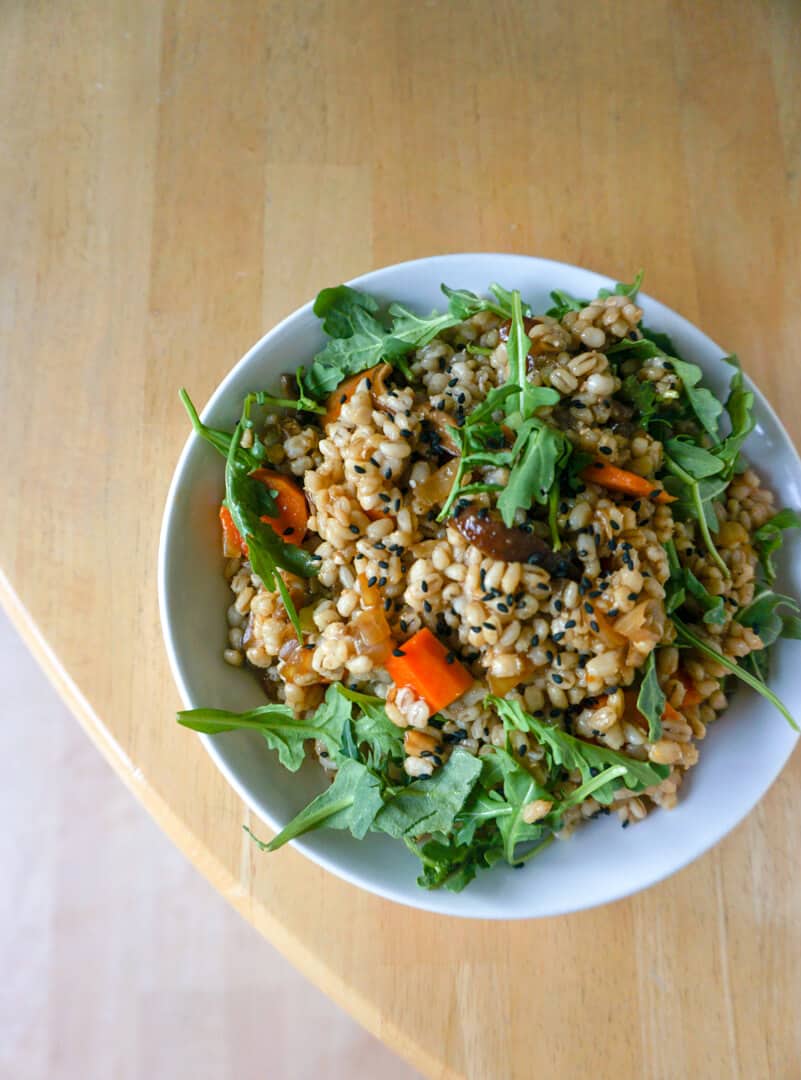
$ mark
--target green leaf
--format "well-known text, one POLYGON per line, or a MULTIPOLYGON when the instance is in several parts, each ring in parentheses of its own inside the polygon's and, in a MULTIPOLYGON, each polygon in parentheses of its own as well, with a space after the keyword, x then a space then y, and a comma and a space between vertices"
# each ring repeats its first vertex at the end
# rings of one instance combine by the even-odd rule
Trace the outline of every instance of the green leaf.
POLYGON ((526 713, 517 702, 490 696, 486 700, 495 708, 506 727, 531 732, 544 748, 551 768, 562 766, 569 770, 578 769, 584 784, 595 778, 596 773, 612 766, 624 766, 625 772, 594 792, 594 796, 602 805, 611 802, 620 786, 618 779, 630 790, 638 792, 661 782, 669 773, 668 767, 634 759, 612 750, 583 741, 526 713))
POLYGON ((541 504, 547 503, 549 494, 556 481, 557 472, 568 460, 573 446, 562 433, 537 418, 531 418, 523 423, 518 431, 512 451, 512 465, 507 484, 498 500, 498 508, 507 527, 513 525, 516 509, 528 510, 535 500, 541 504))
MULTIPOLYGON (((518 290, 509 290, 497 283, 492 283, 489 288, 497 302, 497 306, 493 309, 497 315, 510 319, 513 317, 514 305, 514 293, 518 290)), ((521 301, 521 311, 524 316, 529 317, 532 315, 532 310, 528 304, 521 301)))
POLYGON ((350 707, 333 692, 335 687, 330 687, 324 701, 312 717, 305 721, 297 720, 291 707, 280 704, 269 704, 247 711, 238 713, 224 710, 204 708, 182 711, 177 714, 178 722, 188 728, 208 735, 235 730, 255 730, 262 734, 269 747, 277 752, 282 765, 290 771, 297 771, 304 759, 304 742, 310 739, 322 739, 333 756, 338 753, 344 724, 349 717, 350 707))
POLYGON ((646 380, 640 381, 634 373, 624 378, 620 395, 637 409, 637 418, 643 429, 647 430, 657 411, 658 399, 652 382, 646 380))
POLYGON ((512 294, 512 313, 510 327, 506 346, 509 370, 507 383, 520 389, 518 397, 509 397, 505 403, 506 411, 519 411, 525 418, 523 395, 523 391, 527 384, 527 358, 531 342, 525 330, 520 293, 515 289, 512 294))
POLYGON ((456 325, 463 320, 451 314, 441 314, 434 311, 427 317, 418 316, 398 303, 393 303, 388 311, 393 320, 390 335, 394 342, 401 342, 405 351, 421 348, 443 331, 456 325))
POLYGON ((457 748, 442 768, 437 770, 430 778, 412 782, 387 801, 375 820, 375 828, 391 836, 416 838, 425 833, 449 833, 453 828, 455 818, 463 807, 475 784, 481 769, 481 761, 465 751, 457 748))
MULTIPOLYGON (((210 428, 201 421, 194 405, 186 390, 182 387, 179 391, 179 397, 189 417, 195 432, 218 451, 223 457, 227 459, 231 447, 232 433, 210 428)), ((238 446, 235 452, 241 467, 249 472, 261 466, 260 460, 243 447, 238 446)))
POLYGON ((781 637, 793 640, 801 640, 801 619, 793 615, 786 615, 782 617, 782 626, 781 637))
POLYGON ((612 290, 605 288, 598 289, 598 298, 603 299, 613 295, 622 295, 635 299, 640 288, 644 277, 644 271, 640 270, 631 284, 627 284, 618 282, 612 290))
POLYGON ((653 330, 641 324, 639 328, 644 338, 654 344, 661 352, 661 354, 677 358, 681 357, 673 341, 669 335, 663 332, 653 330))
POLYGON ((339 285, 334 287, 323 289, 318 295, 313 306, 314 314, 323 321, 323 330, 329 337, 342 338, 350 337, 354 331, 354 312, 359 309, 373 315, 378 309, 378 302, 371 296, 353 289, 345 285, 339 285))
POLYGON ((797 601, 791 597, 765 590, 755 597, 751 602, 737 613, 736 620, 742 625, 750 627, 759 637, 767 649, 785 632, 784 617, 778 612, 781 607, 789 607, 794 614, 798 614, 801 609, 797 601))
POLYGON ((549 791, 541 786, 529 772, 521 767, 508 752, 500 748, 495 748, 492 755, 497 761, 503 776, 503 794, 510 812, 497 816, 497 826, 503 840, 505 859, 511 864, 516 863, 515 850, 520 843, 539 842, 547 838, 551 830, 540 822, 531 824, 524 822, 523 813, 527 804, 537 799, 542 799, 552 802, 554 798, 549 791))
POLYGON ((669 574, 668 581, 665 586, 665 610, 669 615, 685 602, 686 594, 684 573, 673 539, 667 541, 664 545, 668 560, 669 574))
POLYGON ((721 473, 724 468, 724 463, 714 454, 700 446, 682 439, 675 438, 666 440, 664 445, 671 458, 695 479, 701 479, 721 473))
POLYGON ((354 305, 349 315, 352 332, 348 336, 334 338, 316 355, 310 368, 305 377, 306 386, 309 393, 318 400, 327 396, 347 377, 373 367, 383 358, 389 335, 382 325, 362 307, 354 305))
POLYGON ((406 845, 422 862, 422 873, 417 879, 420 886, 428 889, 443 888, 453 892, 459 892, 474 879, 479 869, 489 868, 502 857, 502 844, 499 834, 495 832, 476 840, 468 846, 445 837, 438 837, 419 844, 407 838, 406 845))
POLYGON ((775 693, 762 683, 759 677, 746 670, 730 658, 725 656, 695 634, 677 617, 673 616, 673 621, 678 640, 683 643, 692 646, 705 655, 715 660, 739 679, 758 692, 779 710, 794 730, 799 731, 798 725, 788 710, 775 693))
POLYGON ((773 556, 782 546, 783 542, 782 532, 791 528, 801 528, 801 515, 794 510, 785 508, 780 511, 756 530, 753 536, 754 544, 759 554, 760 560, 768 583, 772 585, 776 577, 776 571, 773 556))
POLYGON ((712 437, 716 442, 718 439, 718 423, 724 407, 709 389, 699 386, 703 375, 701 368, 678 358, 672 356, 671 361, 673 369, 680 379, 689 403, 698 420, 702 426, 712 437))
POLYGON ((754 393, 746 387, 737 357, 733 355, 722 358, 736 368, 732 377, 725 407, 729 417, 731 428, 730 433, 716 449, 715 453, 726 467, 726 475, 730 477, 736 468, 742 445, 754 428, 756 422, 753 416, 754 393))
POLYGON ((656 667, 654 650, 649 655, 643 669, 643 676, 637 699, 637 710, 647 719, 649 726, 648 738, 650 742, 657 742, 662 736, 662 716, 664 712, 666 703, 666 697, 659 684, 656 667))
POLYGON ((352 722, 353 735, 356 746, 368 746, 368 764, 375 768, 383 768, 389 760, 402 761, 405 755, 403 748, 403 731, 388 718, 383 699, 353 691, 341 684, 336 684, 336 690, 339 695, 357 706, 359 713, 352 722))
POLYGON ((561 321, 566 313, 570 311, 579 311, 588 306, 590 301, 576 298, 561 290, 556 289, 551 291, 550 295, 554 305, 547 311, 547 315, 561 321))
MULTIPOLYGON (((487 791, 477 785, 456 818, 455 825, 455 838, 459 843, 468 844, 472 843, 477 830, 492 821, 512 813, 512 809, 500 793, 492 790, 487 791)), ((490 754, 481 759, 484 764, 495 755, 490 754)))
POLYGON ((676 517, 696 520, 708 553, 725 577, 730 577, 730 570, 719 553, 712 537, 712 533, 717 531, 719 526, 713 502, 727 487, 728 482, 725 478, 718 476, 698 480, 689 473, 676 461, 666 454, 664 460, 665 466, 680 483, 669 477, 664 486, 676 499, 671 508, 672 512, 676 517))
POLYGON ((683 572, 687 591, 697 602, 703 613, 703 622, 707 624, 722 625, 726 622, 726 612, 723 597, 711 594, 688 567, 683 572))
POLYGON ((267 846, 267 851, 275 851, 286 843, 311 831, 321 828, 347 829, 359 840, 368 832, 383 805, 380 779, 362 763, 348 758, 343 758, 331 786, 313 800, 291 820, 267 846))

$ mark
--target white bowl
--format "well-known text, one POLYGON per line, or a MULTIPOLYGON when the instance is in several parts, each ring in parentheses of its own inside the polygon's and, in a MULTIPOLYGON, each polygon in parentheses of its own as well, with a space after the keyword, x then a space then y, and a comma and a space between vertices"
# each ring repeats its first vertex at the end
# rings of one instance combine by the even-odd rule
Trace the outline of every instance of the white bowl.
MULTIPOLYGON (((305 855, 340 877, 381 896, 433 912, 480 918, 524 918, 562 914, 615 900, 655 883, 698 857, 739 823, 765 793, 789 757, 797 737, 779 713, 755 693, 743 686, 702 745, 699 765, 690 773, 675 811, 654 811, 645 822, 624 831, 613 816, 588 824, 567 841, 555 843, 521 871, 501 866, 480 874, 461 894, 421 890, 416 884, 418 861, 397 842, 376 834, 357 842, 347 832, 321 831, 294 842, 305 855)), ((223 490, 223 462, 215 451, 192 433, 178 461, 165 508, 159 555, 159 591, 163 630, 172 670, 185 707, 249 708, 264 702, 256 679, 222 661, 229 590, 222 576, 217 512, 223 490)), ((383 303, 398 300, 423 313, 443 305, 440 282, 484 293, 491 281, 518 288, 537 312, 549 307, 549 290, 559 288, 578 296, 593 296, 609 279, 588 270, 543 259, 501 254, 461 254, 433 257, 395 265, 363 275, 350 284, 375 294, 383 303)), ((258 734, 236 732, 200 737, 219 769, 252 811, 276 831, 326 784, 318 767, 308 762, 296 775, 286 772, 258 734)), ((274 385, 279 374, 309 360, 321 348, 324 338, 309 302, 264 336, 225 377, 202 415, 213 426, 233 430, 245 392, 274 385)), ((778 417, 756 389, 757 425, 746 446, 747 457, 770 479, 780 505, 801 507, 801 462, 778 417)), ((669 333, 683 356, 699 364, 719 397, 723 397, 732 369, 721 361, 724 351, 683 318, 641 292, 646 325, 669 333)), ((797 679, 798 644, 782 640, 775 648, 771 684, 796 717, 801 717, 801 682, 797 679)), ((781 590, 801 597, 799 542, 788 534, 782 557, 781 590)), ((281 859, 281 851, 263 858, 281 859)), ((185 376, 191 393, 191 371, 185 376)))

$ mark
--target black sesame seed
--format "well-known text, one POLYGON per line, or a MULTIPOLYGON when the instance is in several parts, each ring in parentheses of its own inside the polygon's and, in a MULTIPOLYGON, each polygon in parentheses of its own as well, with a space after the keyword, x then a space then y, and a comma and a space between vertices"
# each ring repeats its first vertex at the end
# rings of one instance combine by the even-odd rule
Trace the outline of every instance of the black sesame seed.
POLYGON ((625 828, 629 827, 630 823, 630 822, 629 818, 623 822, 621 827, 625 829, 625 828))
POLYGON ((608 447, 603 446, 599 447, 599 451, 603 454, 608 456, 613 453, 612 449, 608 447))
POLYGON ((404 657, 406 654, 400 648, 396 648, 392 650, 392 655, 395 657, 404 657))
POLYGON ((400 619, 399 622, 400 629, 402 633, 406 633, 408 629, 408 624, 405 619, 400 619))
POLYGON ((287 537, 293 535, 295 531, 294 527, 290 526, 284 530, 282 535, 287 537))
POLYGON ((619 609, 615 608, 611 608, 613 609, 609 609, 607 613, 610 618, 615 618, 619 613, 619 609))
POLYGON ((549 716, 552 718, 557 718, 561 715, 561 711, 557 708, 552 708, 549 712, 549 716))
POLYGON ((638 596, 638 593, 634 592, 630 592, 628 595, 627 599, 632 602, 637 600, 638 596))
POLYGON ((392 598, 387 598, 384 602, 384 611, 390 611, 392 607, 392 598))
POLYGON ((497 610, 502 613, 509 613, 509 607, 504 603, 497 603, 497 610))
POLYGON ((590 623, 591 629, 596 633, 600 632, 600 628, 598 623, 593 619, 590 623))
POLYGON ((378 583, 379 587, 383 588, 387 583, 387 577, 383 576, 379 578, 378 583))
POLYGON ((561 612, 563 608, 563 604, 561 600, 555 598, 554 603, 554 608, 556 612, 561 612))
POLYGON ((535 634, 530 638, 530 643, 532 647, 538 647, 540 639, 539 635, 535 634))
POLYGON ((354 471, 358 474, 365 474, 366 470, 364 466, 358 465, 354 465, 354 471))
POLYGON ((428 600, 424 600, 423 604, 423 608, 426 613, 431 613, 432 609, 432 606, 428 600))
POLYGON ((378 566, 382 569, 387 569, 389 568, 389 564, 385 559, 384 561, 383 559, 378 561, 378 566))
POLYGON ((586 613, 588 614, 592 614, 594 609, 592 604, 586 601, 583 606, 586 613))
POLYGON ((357 525, 353 524, 352 523, 349 527, 350 532, 355 535, 358 535, 360 531, 357 525))
POLYGON ((612 519, 610 519, 609 523, 611 528, 616 531, 620 529, 620 524, 616 521, 612 519))
POLYGON ((407 438, 413 438, 413 433, 408 429, 404 428, 399 430, 402 437, 407 438))
POLYGON ((519 756, 524 756, 527 751, 526 745, 522 743, 518 745, 518 752, 519 756))
POLYGON ((554 683, 558 685, 563 683, 563 677, 555 673, 551 673, 551 677, 554 683))
POLYGON ((445 659, 446 664, 450 665, 454 663, 455 659, 455 654, 452 652, 447 652, 445 659))
MULTIPOLYGON (((600 589, 594 589, 588 593, 590 598, 596 598, 600 596, 603 590, 600 589)), ((591 606, 590 608, 586 604, 584 609, 591 610, 591 606)))
POLYGON ((572 619, 569 619, 565 624, 565 629, 571 629, 575 627, 576 625, 576 620, 572 619))
POLYGON ((555 643, 559 643, 564 638, 565 634, 564 632, 558 632, 551 635, 552 639, 555 643))
POLYGON ((377 577, 375 576, 371 576, 368 580, 368 587, 373 587, 377 582, 377 577))
POLYGON ((429 588, 428 584, 425 580, 421 580, 420 585, 421 590, 423 593, 427 593, 429 588))

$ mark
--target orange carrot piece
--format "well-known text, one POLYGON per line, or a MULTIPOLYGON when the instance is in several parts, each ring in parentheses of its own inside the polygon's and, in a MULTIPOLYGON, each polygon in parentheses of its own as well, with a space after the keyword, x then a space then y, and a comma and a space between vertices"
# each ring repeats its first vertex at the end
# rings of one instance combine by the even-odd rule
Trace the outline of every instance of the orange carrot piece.
POLYGON ((683 707, 690 707, 699 704, 703 697, 695 687, 692 681, 687 673, 680 670, 677 674, 677 679, 685 686, 685 694, 682 703, 683 707))
POLYGON ((276 492, 275 499, 278 512, 275 517, 264 515, 260 519, 270 525, 279 537, 291 543, 300 544, 306 534, 309 514, 305 496, 297 484, 284 475, 264 469, 257 469, 250 475, 276 492))
POLYGON ((684 722, 683 716, 668 702, 666 702, 662 715, 662 720, 669 720, 673 722, 684 722))
POLYGON ((584 481, 597 484, 610 490, 637 498, 652 498, 659 503, 671 503, 676 498, 657 486, 654 482, 628 470, 601 461, 597 461, 585 466, 580 475, 584 481))
POLYGON ((229 510, 225 505, 220 505, 219 516, 222 528, 223 544, 223 553, 227 558, 236 557, 242 554, 247 554, 247 548, 233 520, 229 510))
POLYGON ((474 681, 471 674, 427 628, 423 628, 399 647, 385 660, 385 666, 397 687, 410 687, 435 713, 449 705, 468 690, 474 681))

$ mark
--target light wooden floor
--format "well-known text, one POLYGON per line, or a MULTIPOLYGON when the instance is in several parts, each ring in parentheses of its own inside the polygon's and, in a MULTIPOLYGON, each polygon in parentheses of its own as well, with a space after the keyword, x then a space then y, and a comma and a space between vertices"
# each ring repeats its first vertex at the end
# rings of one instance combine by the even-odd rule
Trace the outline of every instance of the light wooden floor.
POLYGON ((3 762, 0 801, 0 1077, 21 1080, 262 1080, 357 1080, 381 1076, 382 1080, 409 1080, 417 1075, 316 990, 226 904, 162 835, 92 747, 0 613, 0 686, 3 702, 3 762))

